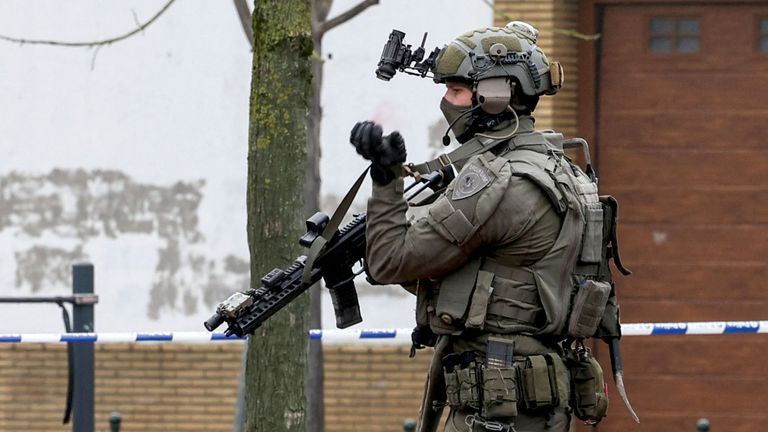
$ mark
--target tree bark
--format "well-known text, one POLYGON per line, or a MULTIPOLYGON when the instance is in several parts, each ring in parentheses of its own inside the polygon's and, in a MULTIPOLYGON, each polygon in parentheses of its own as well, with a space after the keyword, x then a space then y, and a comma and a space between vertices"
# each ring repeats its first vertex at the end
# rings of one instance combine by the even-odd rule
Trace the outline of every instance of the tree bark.
MULTIPOLYGON (((261 286, 260 278, 274 267, 283 267, 302 252, 297 241, 301 233, 305 214, 303 199, 304 176, 311 83, 311 57, 313 48, 310 25, 310 0, 258 0, 253 15, 254 42, 249 124, 247 203, 248 211, 247 233, 251 259, 252 286, 261 286)), ((245 378, 246 409, 245 430, 263 432, 304 431, 306 404, 304 383, 307 359, 309 319, 309 298, 305 293, 275 315, 249 339, 245 378)))
MULTIPOLYGON (((312 0, 314 54, 311 62, 312 78, 312 91, 310 111, 308 122, 307 159, 305 172, 307 177, 304 185, 305 214, 309 216, 320 209, 319 199, 321 182, 320 173, 320 159, 321 155, 320 138, 322 117, 321 96, 323 71, 322 46, 322 39, 315 30, 317 23, 325 22, 333 0, 312 0)), ((307 432, 324 432, 324 361, 321 341, 314 340, 310 342, 306 384, 307 402, 307 432)), ((310 290, 310 327, 317 329, 322 328, 322 284, 317 282, 310 290)))
MULTIPOLYGON (((320 139, 322 115, 322 110, 320 101, 322 81, 322 59, 318 57, 321 52, 321 41, 315 40, 314 45, 316 54, 312 60, 312 91, 310 114, 308 121, 307 161, 305 171, 307 177, 304 186, 305 212, 308 217, 319 210, 319 199, 321 182, 319 165, 321 156, 320 139)), ((324 376, 323 372, 324 362, 321 340, 314 340, 309 342, 309 359, 306 382, 308 403, 307 418, 307 432, 324 432, 324 376)), ((317 283, 309 289, 310 297, 310 328, 318 329, 322 328, 322 304, 323 288, 321 283, 317 283)))

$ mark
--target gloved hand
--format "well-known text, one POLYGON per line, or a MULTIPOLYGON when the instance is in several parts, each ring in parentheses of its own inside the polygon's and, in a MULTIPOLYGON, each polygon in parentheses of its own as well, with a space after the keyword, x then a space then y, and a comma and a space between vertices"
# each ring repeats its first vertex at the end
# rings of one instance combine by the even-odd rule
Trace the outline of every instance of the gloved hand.
POLYGON ((404 139, 399 132, 395 131, 384 137, 382 127, 371 121, 357 122, 350 133, 350 142, 356 149, 357 153, 372 162, 371 169, 371 178, 380 185, 385 185, 397 178, 400 165, 405 161, 407 156, 404 139))

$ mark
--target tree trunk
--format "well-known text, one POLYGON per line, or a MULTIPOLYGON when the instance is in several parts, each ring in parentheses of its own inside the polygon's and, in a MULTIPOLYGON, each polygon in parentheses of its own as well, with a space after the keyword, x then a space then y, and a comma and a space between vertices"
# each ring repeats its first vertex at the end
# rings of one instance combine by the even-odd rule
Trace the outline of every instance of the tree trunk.
MULTIPOLYGON (((308 130, 306 178, 304 189, 305 211, 308 216, 319 210, 319 199, 321 182, 319 167, 321 153, 320 138, 322 118, 321 96, 322 82, 322 57, 321 39, 314 38, 315 56, 312 61, 312 92, 308 130)), ((307 417, 307 432, 324 432, 324 376, 323 372, 324 362, 321 340, 310 341, 306 388, 308 404, 307 417)), ((316 283, 310 290, 310 328, 322 329, 322 305, 323 287, 321 283, 316 283)))
MULTIPOLYGON (((322 117, 321 95, 323 72, 322 35, 313 31, 314 54, 311 65, 312 75, 312 92, 308 128, 306 176, 304 190, 305 212, 308 217, 320 209, 319 200, 321 183, 320 172, 320 164, 321 152, 320 140, 322 117)), ((313 339, 310 343, 306 384, 307 400, 307 432, 324 432, 324 361, 322 349, 322 341, 313 339)), ((318 329, 322 328, 322 302, 323 288, 321 283, 316 283, 310 290, 310 328, 318 329)), ((312 11, 315 23, 325 23, 333 0, 312 0, 312 11)))
MULTIPOLYGON (((310 0, 258 0, 253 13, 254 53, 251 84, 247 195, 248 219, 247 231, 251 260, 251 286, 260 286, 260 278, 274 267, 284 267, 302 251, 297 241, 303 231, 304 213, 303 196, 307 133, 311 85, 310 58, 313 50, 310 29, 310 0)), ((305 293, 275 315, 249 339, 245 379, 246 409, 245 430, 263 432, 304 431, 306 404, 304 382, 307 359, 309 319, 309 298, 305 293)))

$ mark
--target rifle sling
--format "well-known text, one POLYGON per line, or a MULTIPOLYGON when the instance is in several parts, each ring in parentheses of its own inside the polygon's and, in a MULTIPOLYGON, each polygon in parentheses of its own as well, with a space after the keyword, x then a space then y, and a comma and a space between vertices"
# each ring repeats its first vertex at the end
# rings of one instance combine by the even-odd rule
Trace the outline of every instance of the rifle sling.
POLYGON ((540 144, 542 143, 542 134, 537 131, 519 133, 508 139, 500 137, 496 138, 476 137, 458 147, 458 148, 446 154, 442 154, 432 160, 419 164, 408 164, 408 168, 413 171, 423 175, 435 171, 443 169, 447 165, 455 164, 457 169, 460 170, 462 163, 471 157, 488 151, 504 143, 509 143, 510 148, 521 146, 540 144))
POLYGON ((307 284, 311 284, 311 271, 314 265, 315 260, 323 251, 326 245, 336 232, 359 190, 366 175, 370 169, 369 165, 361 174, 339 204, 333 215, 321 234, 314 240, 308 252, 302 276, 302 283, 307 284))
POLYGON ((422 175, 430 173, 434 171, 440 170, 449 165, 461 162, 476 154, 482 153, 497 144, 494 140, 482 138, 475 138, 460 146, 456 149, 446 154, 442 154, 432 160, 419 164, 409 164, 409 169, 422 175), (490 143, 491 147, 487 147, 490 143))

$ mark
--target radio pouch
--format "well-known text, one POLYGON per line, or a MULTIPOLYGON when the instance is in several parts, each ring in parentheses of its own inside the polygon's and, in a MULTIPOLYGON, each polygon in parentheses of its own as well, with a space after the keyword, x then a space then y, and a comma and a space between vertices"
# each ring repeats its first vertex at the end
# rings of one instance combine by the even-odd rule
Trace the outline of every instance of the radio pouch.
POLYGON ((588 349, 580 347, 566 352, 566 364, 570 372, 573 386, 573 398, 571 398, 571 407, 576 417, 590 424, 597 424, 607 415, 608 401, 602 368, 588 349))

